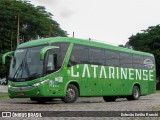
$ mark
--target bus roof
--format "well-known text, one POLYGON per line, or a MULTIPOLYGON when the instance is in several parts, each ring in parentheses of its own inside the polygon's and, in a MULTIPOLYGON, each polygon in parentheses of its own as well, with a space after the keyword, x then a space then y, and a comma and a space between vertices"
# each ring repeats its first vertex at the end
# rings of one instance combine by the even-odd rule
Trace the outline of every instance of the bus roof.
POLYGON ((18 48, 24 48, 29 47, 42 45, 46 44, 50 44, 56 42, 67 42, 79 44, 91 46, 103 48, 114 50, 123 52, 132 53, 143 55, 149 56, 153 56, 154 55, 149 53, 137 51, 130 49, 125 48, 116 46, 103 43, 101 43, 93 41, 85 40, 76 38, 64 37, 53 37, 51 38, 47 38, 35 40, 30 41, 19 45, 18 48))

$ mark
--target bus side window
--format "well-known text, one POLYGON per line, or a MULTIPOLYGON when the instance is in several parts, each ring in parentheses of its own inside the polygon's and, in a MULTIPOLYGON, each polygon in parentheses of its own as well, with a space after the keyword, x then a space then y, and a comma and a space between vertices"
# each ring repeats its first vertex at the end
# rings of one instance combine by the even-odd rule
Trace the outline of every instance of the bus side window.
POLYGON ((59 49, 55 49, 53 53, 54 54, 58 55, 57 56, 57 65, 56 63, 57 67, 55 65, 55 68, 56 70, 60 69, 63 64, 63 62, 65 59, 66 54, 69 46, 70 44, 71 43, 64 42, 60 43, 59 42, 51 44, 54 46, 59 46, 59 49))
POLYGON ((104 50, 102 49, 97 48, 93 47, 90 47, 89 51, 90 57, 90 64, 101 65, 105 65, 105 61, 104 50))
POLYGON ((132 68, 132 54, 123 52, 120 52, 120 65, 121 67, 132 68))
POLYGON ((75 56, 72 54, 69 61, 68 66, 72 66, 77 64, 76 59, 75 61, 75 56))
POLYGON ((149 70, 154 69, 155 65, 155 61, 154 57, 146 56, 142 56, 144 57, 143 62, 144 69, 149 70))
POLYGON ((54 54, 50 54, 48 55, 47 68, 47 72, 50 71, 51 71, 55 70, 54 61, 54 54))
POLYGON ((143 57, 144 56, 140 55, 133 54, 133 61, 132 59, 133 64, 133 68, 138 69, 144 69, 143 61, 143 57))
POLYGON ((106 66, 117 66, 115 67, 119 66, 119 52, 118 51, 106 50, 105 51, 105 56, 106 66))
POLYGON ((74 45, 74 46, 71 53, 68 65, 68 67, 73 66, 77 64, 89 64, 89 51, 87 46, 79 45, 74 45))

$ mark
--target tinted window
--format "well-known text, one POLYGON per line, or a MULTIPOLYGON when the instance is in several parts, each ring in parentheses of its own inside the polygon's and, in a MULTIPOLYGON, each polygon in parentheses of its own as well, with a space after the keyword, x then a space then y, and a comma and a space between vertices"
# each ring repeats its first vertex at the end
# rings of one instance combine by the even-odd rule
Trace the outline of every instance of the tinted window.
POLYGON ((56 71, 61 68, 63 62, 65 58, 65 56, 69 46, 69 43, 55 43, 51 45, 55 46, 59 46, 59 48, 57 48, 49 50, 48 55, 47 61, 46 64, 46 70, 49 71, 56 71))
POLYGON ((74 47, 73 47, 69 62, 69 66, 72 66, 78 64, 89 64, 89 51, 87 46, 79 45, 74 45, 74 47))
POLYGON ((132 54, 126 53, 121 52, 120 55, 120 66, 123 67, 132 68, 132 54))
POLYGON ((144 56, 144 62, 143 60, 144 69, 145 69, 149 70, 154 68, 155 66, 155 61, 154 57, 152 57, 144 56))
POLYGON ((90 56, 90 64, 101 65, 105 65, 105 62, 104 59, 105 61, 104 50, 92 47, 91 46, 89 50, 90 56))
POLYGON ((119 52, 110 50, 105 50, 105 61, 107 66, 119 66, 119 52))
POLYGON ((132 62, 133 64, 133 68, 139 69, 143 69, 144 68, 143 61, 143 56, 141 55, 137 55, 133 54, 133 58, 132 62))
MULTIPOLYGON (((69 43, 54 43, 51 45, 55 46, 59 46, 60 47, 60 51, 59 52, 61 53, 61 57, 64 58, 68 49, 69 45, 69 43)), ((63 62, 62 60, 61 62, 63 62)))
POLYGON ((18 49, 16 50, 13 58, 11 62, 10 70, 10 74, 9 77, 13 80, 15 77, 16 79, 16 81, 21 81, 30 80, 30 78, 32 78, 42 74, 43 72, 43 61, 40 60, 40 50, 44 47, 46 46, 34 46, 36 47, 31 47, 22 49, 18 49))

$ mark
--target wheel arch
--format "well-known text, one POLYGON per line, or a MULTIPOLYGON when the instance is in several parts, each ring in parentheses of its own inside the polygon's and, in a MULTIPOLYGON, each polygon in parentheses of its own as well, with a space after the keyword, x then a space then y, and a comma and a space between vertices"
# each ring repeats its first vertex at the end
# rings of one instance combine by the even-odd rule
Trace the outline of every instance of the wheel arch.
POLYGON ((66 93, 68 86, 71 84, 76 86, 78 90, 78 97, 80 94, 80 87, 78 82, 74 80, 73 80, 71 81, 70 81, 66 84, 65 89, 65 93, 66 93))

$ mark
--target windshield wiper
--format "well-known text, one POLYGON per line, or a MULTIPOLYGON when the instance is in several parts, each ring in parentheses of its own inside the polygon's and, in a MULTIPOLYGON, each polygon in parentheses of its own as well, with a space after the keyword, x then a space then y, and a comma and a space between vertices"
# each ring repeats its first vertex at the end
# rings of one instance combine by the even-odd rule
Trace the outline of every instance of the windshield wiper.
POLYGON ((43 76, 45 74, 39 74, 35 73, 31 75, 27 78, 30 79, 35 79, 43 76))
POLYGON ((15 78, 16 74, 18 74, 22 68, 23 64, 23 59, 21 63, 22 64, 20 64, 15 73, 13 76, 13 81, 15 78))

